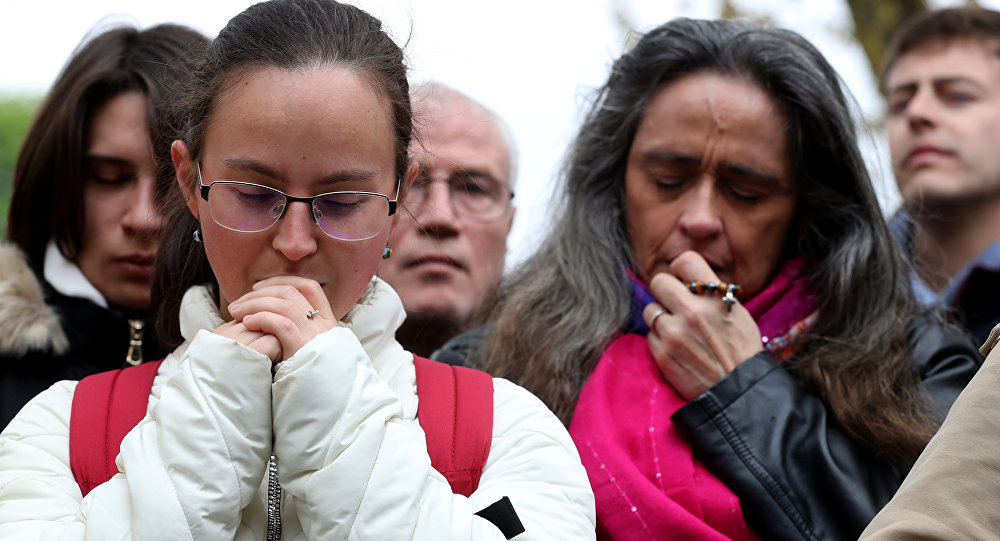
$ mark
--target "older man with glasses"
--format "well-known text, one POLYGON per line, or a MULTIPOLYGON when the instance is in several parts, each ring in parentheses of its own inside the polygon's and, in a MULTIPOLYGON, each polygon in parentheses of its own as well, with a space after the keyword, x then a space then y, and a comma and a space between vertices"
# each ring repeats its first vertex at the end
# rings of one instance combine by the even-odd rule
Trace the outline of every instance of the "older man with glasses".
POLYGON ((382 263, 378 274, 395 289, 403 301, 408 316, 395 337, 407 350, 426 356, 466 328, 499 283, 506 253, 506 239, 511 227, 515 209, 512 204, 516 157, 513 141, 506 126, 499 117, 460 92, 437 83, 429 83, 412 88, 416 140, 411 150, 421 169, 401 202, 401 214, 390 236, 391 258, 382 263))

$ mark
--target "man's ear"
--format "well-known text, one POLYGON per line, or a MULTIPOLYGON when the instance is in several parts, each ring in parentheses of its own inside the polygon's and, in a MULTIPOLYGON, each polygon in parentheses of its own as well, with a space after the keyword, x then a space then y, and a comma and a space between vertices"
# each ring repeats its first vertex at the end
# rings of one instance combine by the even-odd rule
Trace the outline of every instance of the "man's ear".
POLYGON ((180 140, 175 140, 171 146, 171 156, 175 169, 176 179, 189 209, 196 219, 200 219, 196 191, 197 189, 194 164, 189 151, 185 143, 180 140))
POLYGON ((410 161, 406 171, 406 175, 403 181, 404 185, 408 191, 418 173, 420 168, 419 164, 415 161, 410 161))
POLYGON ((507 220, 506 227, 506 233, 508 236, 512 228, 513 220, 517 210, 517 207, 512 204, 511 202, 511 206, 507 220))

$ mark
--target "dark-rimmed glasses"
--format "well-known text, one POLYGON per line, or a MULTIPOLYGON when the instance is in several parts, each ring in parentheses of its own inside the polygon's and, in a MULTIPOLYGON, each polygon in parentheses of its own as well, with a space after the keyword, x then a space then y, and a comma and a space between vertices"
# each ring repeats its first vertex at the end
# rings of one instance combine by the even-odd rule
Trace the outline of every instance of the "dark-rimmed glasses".
MULTIPOLYGON (((234 181, 216 181, 206 185, 203 181, 200 169, 200 162, 196 162, 196 171, 200 195, 208 204, 212 218, 218 225, 234 231, 250 233, 265 231, 282 219, 291 202, 302 202, 309 205, 314 221, 324 233, 333 238, 346 241, 360 241, 369 239, 380 233, 388 222, 387 218, 396 212, 397 200, 381 194, 368 192, 331 192, 309 197, 290 196, 274 188, 250 183, 234 181)), ((397 181, 397 199, 399 186, 397 181)))
POLYGON ((415 215, 419 213, 426 201, 430 185, 437 180, 448 184, 450 203, 454 214, 466 219, 485 222, 497 220, 505 215, 514 196, 513 192, 497 180, 481 174, 457 173, 446 179, 433 178, 419 174, 404 195, 404 204, 408 211, 415 215))

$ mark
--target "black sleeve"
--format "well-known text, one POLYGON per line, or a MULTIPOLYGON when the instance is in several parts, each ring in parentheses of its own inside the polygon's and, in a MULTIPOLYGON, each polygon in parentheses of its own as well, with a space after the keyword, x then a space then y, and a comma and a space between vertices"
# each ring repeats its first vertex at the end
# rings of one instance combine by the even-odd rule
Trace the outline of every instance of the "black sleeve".
POLYGON ((47 352, 32 351, 19 356, 0 355, 0 430, 4 429, 25 404, 35 396, 48 388, 53 384, 63 379, 67 379, 64 369, 52 360, 58 358, 47 352))
POLYGON ((447 364, 472 368, 481 369, 484 363, 478 352, 480 346, 486 337, 486 327, 480 326, 469 330, 453 338, 431 354, 429 359, 447 364))
MULTIPOLYGON (((770 540, 794 539, 821 540, 857 539, 866 525, 890 499, 906 474, 875 458, 841 432, 822 400, 804 389, 795 378, 764 351, 746 361, 712 388, 671 416, 699 458, 738 495, 749 526, 770 540)), ((945 412, 980 366, 980 357, 965 338, 946 327, 925 326, 914 332, 914 362, 937 413, 945 412)))

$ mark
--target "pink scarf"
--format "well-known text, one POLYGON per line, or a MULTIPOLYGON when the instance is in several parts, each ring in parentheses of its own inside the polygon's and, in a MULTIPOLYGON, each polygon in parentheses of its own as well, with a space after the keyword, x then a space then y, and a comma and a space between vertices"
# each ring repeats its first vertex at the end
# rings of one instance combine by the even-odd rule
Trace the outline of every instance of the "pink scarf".
MULTIPOLYGON (((687 403, 663 379, 651 355, 644 334, 627 333, 617 338, 610 344, 583 388, 569 430, 579 450, 596 496, 599 539, 628 540, 759 540, 746 524, 738 497, 697 459, 670 419, 671 415, 687 403)), ((805 261, 798 258, 786 262, 770 285, 745 304, 765 337, 778 338, 815 311, 816 302, 802 276, 805 261)))

